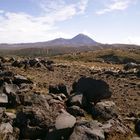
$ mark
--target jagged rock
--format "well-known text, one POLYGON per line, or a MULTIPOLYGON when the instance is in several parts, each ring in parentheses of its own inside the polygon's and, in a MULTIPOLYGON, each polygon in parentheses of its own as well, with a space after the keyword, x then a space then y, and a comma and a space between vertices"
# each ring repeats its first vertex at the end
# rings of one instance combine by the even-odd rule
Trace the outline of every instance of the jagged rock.
POLYGON ((24 66, 24 64, 20 61, 19 60, 15 60, 12 64, 13 67, 17 67, 20 68, 24 66))
POLYGON ((4 87, 3 91, 8 97, 8 106, 15 106, 21 103, 20 102, 18 95, 16 94, 19 89, 17 85, 13 84, 5 84, 4 87))
POLYGON ((6 112, 5 110, 5 114, 9 119, 13 120, 16 119, 16 114, 11 112, 6 112))
POLYGON ((20 136, 21 138, 32 139, 36 139, 40 138, 45 137, 46 134, 50 126, 51 127, 53 125, 51 116, 50 112, 46 110, 46 111, 41 108, 37 107, 28 107, 24 108, 20 111, 18 112, 16 117, 15 126, 17 126, 20 130, 20 136))
POLYGON ((82 108, 86 106, 86 100, 83 95, 84 94, 78 93, 74 93, 76 94, 71 95, 66 102, 67 106, 74 106, 72 105, 78 106, 82 108))
POLYGON ((76 118, 68 113, 66 112, 61 113, 56 119, 55 126, 55 127, 57 130, 61 129, 72 128, 76 122, 76 118), (63 123, 64 122, 66 123, 63 123))
POLYGON ((47 101, 46 96, 44 95, 38 94, 40 95, 33 93, 31 97, 31 100, 33 105, 37 105, 48 110, 49 110, 49 105, 47 101))
POLYGON ((47 65, 46 68, 50 71, 54 71, 54 67, 51 65, 47 65))
POLYGON ((117 108, 114 102, 112 101, 101 101, 103 102, 98 102, 95 107, 94 104, 92 110, 91 114, 92 114, 94 118, 99 118, 103 120, 108 120, 113 118, 114 116, 116 119, 117 115, 117 108))
POLYGON ((10 71, 2 71, 4 72, 0 72, 0 77, 13 77, 14 75, 14 73, 10 71))
POLYGON ((8 96, 6 94, 2 93, 1 95, 0 93, 0 106, 3 107, 5 106, 6 107, 8 103, 8 96))
POLYGON ((65 139, 65 140, 69 138, 69 137, 72 132, 72 130, 76 122, 76 118, 68 113, 64 111, 59 115, 57 117, 55 123, 55 128, 49 131, 46 137, 46 140, 60 140, 65 139))
POLYGON ((55 85, 49 85, 49 93, 58 94, 62 93, 67 96, 68 96, 67 88, 66 85, 65 86, 62 82, 61 84, 55 85))
POLYGON ((33 84, 33 82, 29 79, 21 75, 18 75, 14 76, 14 78, 13 83, 19 85, 24 83, 27 84, 33 84))
POLYGON ((9 57, 9 62, 14 62, 15 60, 14 56, 13 58, 12 56, 10 59, 9 57))
POLYGON ((137 121, 135 126, 135 130, 138 135, 140 135, 140 119, 138 120, 137 121))
POLYGON ((109 120, 103 124, 102 128, 104 131, 106 135, 106 139, 110 140, 114 139, 118 140, 116 139, 129 139, 132 135, 132 133, 129 127, 124 125, 124 123, 120 120, 116 119, 112 119, 110 120, 109 120))
POLYGON ((29 65, 32 67, 36 65, 38 62, 39 64, 39 60, 40 59, 37 58, 29 60, 29 65))
POLYGON ((0 139, 5 140, 17 140, 18 138, 18 134, 17 133, 19 132, 15 132, 11 124, 9 123, 1 123, 0 126, 0 139))
POLYGON ((124 65, 124 70, 128 70, 136 68, 136 69, 140 69, 140 64, 136 64, 136 63, 131 62, 124 65))
POLYGON ((66 97, 63 93, 61 94, 48 94, 51 95, 52 98, 55 99, 62 101, 66 99, 66 97))
POLYGON ((60 114, 61 108, 64 108, 64 104, 58 100, 55 100, 59 102, 54 102, 50 103, 51 100, 53 100, 46 95, 42 95, 34 93, 33 94, 28 96, 30 96, 30 101, 32 104, 30 107, 28 106, 21 108, 17 113, 15 124, 20 130, 20 132, 21 138, 32 139, 40 139, 45 138, 49 131, 53 128, 55 128, 55 123, 56 117, 60 114))
POLYGON ((19 98, 22 105, 27 106, 31 106, 32 104, 31 96, 29 95, 23 94, 19 94, 19 98))
POLYGON ((74 83, 73 87, 73 91, 82 93, 86 98, 88 101, 89 102, 94 102, 95 104, 102 99, 106 99, 111 97, 111 92, 109 90, 109 85, 104 81, 100 80, 96 80, 92 78, 88 77, 83 77, 79 79, 77 83, 74 83))
POLYGON ((5 84, 4 87, 4 93, 8 94, 13 93, 15 94, 19 89, 19 87, 17 85, 13 84, 5 84))
POLYGON ((101 124, 99 122, 95 121, 87 122, 89 121, 80 121, 82 122, 78 122, 75 127, 73 132, 69 139, 70 140, 105 140, 104 132, 102 128, 101 129, 101 124))
POLYGON ((76 117, 79 116, 84 116, 82 117, 86 116, 84 114, 84 110, 82 109, 78 106, 70 106, 72 107, 68 107, 67 110, 70 114, 76 117))
POLYGON ((5 110, 5 108, 1 108, 0 106, 0 124, 2 122, 2 118, 4 114, 5 110))
POLYGON ((55 61, 49 60, 45 63, 47 63, 47 65, 51 65, 55 63, 53 62, 55 61))

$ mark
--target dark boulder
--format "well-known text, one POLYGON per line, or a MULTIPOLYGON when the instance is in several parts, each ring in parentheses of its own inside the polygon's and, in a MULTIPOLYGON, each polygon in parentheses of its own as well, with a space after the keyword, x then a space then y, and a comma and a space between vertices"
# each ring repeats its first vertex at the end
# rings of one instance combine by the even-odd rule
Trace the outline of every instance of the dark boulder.
POLYGON ((88 77, 83 77, 79 79, 77 83, 74 83, 73 87, 73 91, 82 93, 86 98, 89 102, 94 102, 96 104, 98 102, 102 99, 106 99, 111 97, 111 93, 109 89, 109 85, 104 81, 102 80, 98 80, 88 77))
POLYGON ((24 83, 27 84, 33 84, 33 82, 29 79, 21 75, 18 75, 14 76, 14 78, 13 83, 17 85, 20 85, 24 83))
POLYGON ((54 66, 50 65, 46 65, 48 66, 44 66, 50 71, 54 71, 54 66))
POLYGON ((140 119, 138 120, 137 121, 135 126, 135 130, 138 135, 140 135, 140 119))
POLYGON ((137 74, 137 78, 138 76, 140 79, 140 70, 138 70, 137 74))
POLYGON ((49 85, 49 93, 58 94, 62 93, 67 96, 68 96, 67 88, 62 82, 61 84, 55 85, 49 85))
POLYGON ((85 113, 83 109, 82 109, 78 106, 70 106, 72 107, 68 107, 67 110, 71 115, 76 116, 74 117, 80 116, 84 117, 85 115, 85 113))
POLYGON ((4 72, 0 72, 0 77, 13 77, 14 75, 14 73, 10 71, 2 71, 4 72))
POLYGON ((140 69, 140 64, 136 64, 136 63, 131 62, 124 65, 124 70, 128 70, 136 68, 134 69, 140 69))
POLYGON ((24 66, 24 63, 21 62, 23 61, 15 60, 12 64, 13 67, 17 67, 20 68, 24 66))
POLYGON ((49 60, 45 63, 47 63, 47 65, 51 65, 55 63, 53 62, 55 61, 49 60))
POLYGON ((32 68, 33 67, 37 65, 38 62, 39 64, 39 59, 37 58, 33 59, 31 59, 29 60, 29 64, 32 68))
POLYGON ((51 127, 53 125, 51 119, 49 112, 50 111, 46 111, 39 107, 23 107, 25 108, 20 108, 22 109, 18 111, 17 114, 16 118, 15 123, 14 125, 20 129, 20 138, 31 139, 37 139, 45 137, 46 134, 50 126, 51 127))

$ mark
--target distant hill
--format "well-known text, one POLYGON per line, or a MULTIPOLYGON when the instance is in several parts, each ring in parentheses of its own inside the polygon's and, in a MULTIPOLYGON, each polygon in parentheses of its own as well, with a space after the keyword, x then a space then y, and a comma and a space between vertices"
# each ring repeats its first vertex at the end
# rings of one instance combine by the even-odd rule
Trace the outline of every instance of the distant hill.
POLYGON ((72 54, 67 54, 54 56, 55 59, 71 61, 77 61, 81 62, 79 61, 88 62, 102 62, 118 64, 124 64, 130 62, 132 62, 140 64, 140 49, 125 49, 115 48, 111 49, 113 48, 109 48, 107 49, 102 49, 94 51, 89 51, 83 52, 72 54))

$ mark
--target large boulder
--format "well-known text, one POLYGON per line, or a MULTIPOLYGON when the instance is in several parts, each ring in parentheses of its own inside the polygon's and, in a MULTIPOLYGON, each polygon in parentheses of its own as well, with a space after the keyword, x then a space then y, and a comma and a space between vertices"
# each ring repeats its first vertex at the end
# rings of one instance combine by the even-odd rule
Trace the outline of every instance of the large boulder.
POLYGON ((69 138, 69 137, 72 132, 74 126, 76 122, 76 118, 65 111, 63 110, 61 114, 57 116, 55 123, 55 127, 52 131, 48 132, 47 137, 46 135, 46 140, 60 140, 65 139, 65 140, 69 138))
POLYGON ((111 119, 115 117, 116 119, 117 115, 117 108, 114 102, 112 101, 101 101, 103 102, 98 102, 95 107, 93 104, 92 108, 92 112, 91 113, 93 116, 93 118, 98 118, 103 120, 107 120, 111 119))
POLYGON ((105 137, 103 129, 101 128, 101 124, 99 122, 95 121, 89 121, 91 122, 85 121, 80 121, 82 122, 78 122, 75 127, 73 132, 69 139, 70 140, 105 140, 105 137))
POLYGON ((111 93, 109 89, 109 85, 104 81, 102 80, 98 80, 88 77, 84 77, 80 78, 77 82, 78 83, 74 83, 73 88, 73 92, 79 92, 83 94, 89 102, 94 102, 95 104, 102 99, 106 99, 111 97, 111 93))
POLYGON ((55 127, 57 130, 61 129, 70 128, 74 127, 74 125, 76 122, 76 118, 68 113, 64 111, 63 113, 62 113, 56 118, 55 127), (64 122, 66 123, 63 123, 64 122))

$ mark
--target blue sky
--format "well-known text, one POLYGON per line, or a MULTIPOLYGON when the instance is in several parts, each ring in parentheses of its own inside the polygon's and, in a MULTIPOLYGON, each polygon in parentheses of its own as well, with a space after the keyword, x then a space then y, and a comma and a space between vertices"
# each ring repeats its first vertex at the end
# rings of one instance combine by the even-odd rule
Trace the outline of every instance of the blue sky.
POLYGON ((70 38, 80 33, 83 33, 90 36, 95 40, 102 43, 121 43, 140 44, 140 0, 0 0, 0 43, 9 43, 32 42, 45 41, 57 38, 59 37, 70 38))

